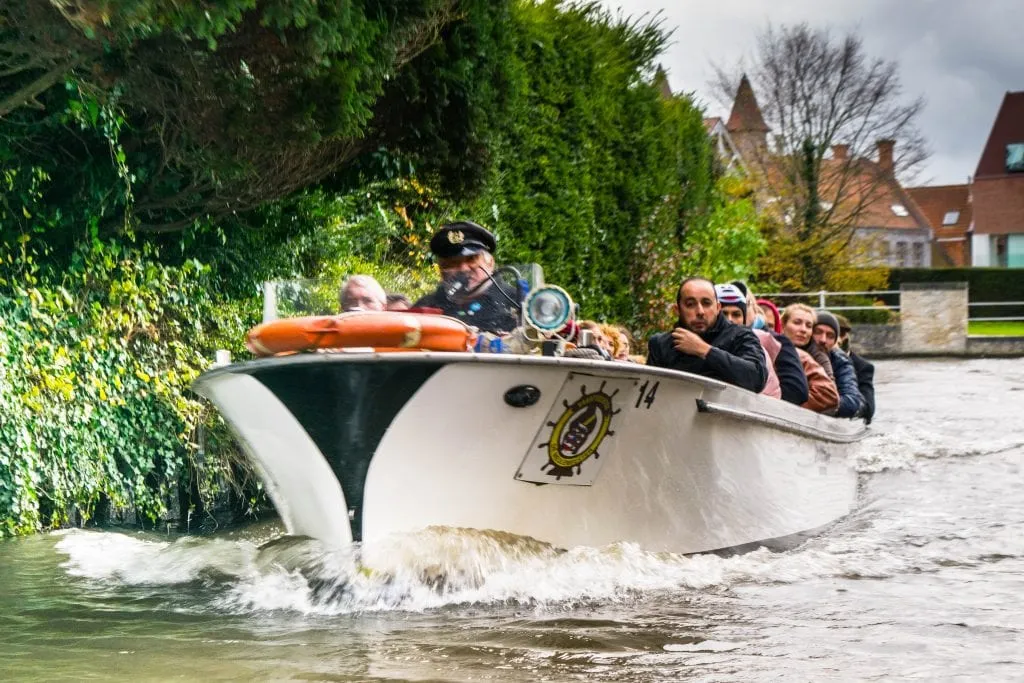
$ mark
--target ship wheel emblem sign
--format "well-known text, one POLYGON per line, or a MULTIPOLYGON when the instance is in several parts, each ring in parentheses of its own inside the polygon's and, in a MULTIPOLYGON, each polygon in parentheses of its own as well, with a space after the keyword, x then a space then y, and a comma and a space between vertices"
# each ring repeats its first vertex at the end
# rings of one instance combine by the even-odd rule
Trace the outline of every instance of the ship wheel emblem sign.
POLYGON ((613 407, 613 400, 619 389, 609 394, 604 391, 606 383, 602 382, 596 391, 588 393, 585 385, 580 385, 581 395, 573 404, 563 399, 564 410, 558 420, 546 424, 552 428, 549 438, 537 447, 547 449, 548 461, 540 469, 557 480, 580 474, 582 463, 592 457, 600 458, 599 448, 606 437, 613 436, 615 432, 610 429, 613 416, 622 411, 613 407))

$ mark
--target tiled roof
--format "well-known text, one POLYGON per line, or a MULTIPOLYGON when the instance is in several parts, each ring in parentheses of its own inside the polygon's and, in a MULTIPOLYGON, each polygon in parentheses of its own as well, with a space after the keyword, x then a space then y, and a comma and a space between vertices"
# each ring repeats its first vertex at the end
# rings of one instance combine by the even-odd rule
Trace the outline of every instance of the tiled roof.
POLYGON ((857 173, 853 188, 846 201, 855 206, 853 202, 864 201, 862 210, 856 221, 858 227, 894 230, 928 230, 931 226, 918 204, 891 173, 884 173, 876 162, 866 159, 856 159, 854 163, 857 173), (892 207, 904 206, 908 215, 900 216, 892 207))
POLYGON ((911 188, 907 190, 917 203, 930 223, 934 232, 933 253, 933 265, 961 267, 970 265, 968 244, 969 232, 973 218, 973 207, 970 195, 970 187, 964 184, 911 188), (949 225, 943 225, 947 217, 957 219, 949 225))
POLYGON ((911 188, 907 190, 919 206, 935 232, 936 238, 962 237, 966 235, 973 217, 973 208, 970 198, 969 185, 957 185, 935 186, 911 188), (944 220, 948 215, 952 218, 951 212, 956 212, 957 220, 949 225, 944 225, 944 220))
POLYGON ((1006 147, 1007 143, 1024 143, 1024 91, 1006 93, 981 156, 975 175, 976 179, 1006 175, 1005 161, 1006 147))
POLYGON ((704 118, 703 123, 707 133, 711 133, 715 128, 722 120, 720 117, 712 117, 708 118, 704 118))
MULTIPOLYGON (((856 213, 853 224, 860 229, 894 230, 929 230, 931 226, 920 206, 892 174, 883 172, 876 162, 861 157, 851 160, 824 159, 822 163, 820 191, 819 196, 823 202, 839 203, 833 209, 833 214, 839 221, 856 213), (898 213, 899 206, 907 210, 898 213)), ((774 164, 771 184, 778 188, 786 187, 786 182, 782 180, 783 168, 774 164)))
POLYGON ((761 111, 759 107, 751 85, 745 73, 741 79, 731 113, 727 123, 727 128, 730 132, 745 131, 768 132, 770 129, 765 122, 761 111))

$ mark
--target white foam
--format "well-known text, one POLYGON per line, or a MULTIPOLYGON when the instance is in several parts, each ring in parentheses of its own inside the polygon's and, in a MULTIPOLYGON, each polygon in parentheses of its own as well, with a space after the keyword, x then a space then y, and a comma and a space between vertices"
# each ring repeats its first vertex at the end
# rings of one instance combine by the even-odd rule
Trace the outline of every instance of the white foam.
POLYGON ((419 611, 455 604, 528 604, 540 609, 553 605, 563 607, 582 602, 626 600, 646 591, 725 588, 740 583, 787 583, 848 572, 847 563, 863 563, 863 555, 845 556, 841 547, 808 546, 789 553, 773 553, 763 549, 733 557, 711 555, 683 556, 643 551, 634 544, 623 543, 600 548, 576 548, 563 553, 536 541, 501 534, 449 529, 433 529, 392 539, 374 552, 375 566, 358 567, 353 553, 325 551, 312 540, 290 540, 261 550, 247 541, 195 539, 162 542, 115 533, 75 531, 65 533, 56 547, 69 556, 64 565, 69 574, 109 585, 178 584, 206 577, 222 582, 223 589, 209 607, 233 613, 282 610, 310 614, 337 614, 394 610, 419 611))

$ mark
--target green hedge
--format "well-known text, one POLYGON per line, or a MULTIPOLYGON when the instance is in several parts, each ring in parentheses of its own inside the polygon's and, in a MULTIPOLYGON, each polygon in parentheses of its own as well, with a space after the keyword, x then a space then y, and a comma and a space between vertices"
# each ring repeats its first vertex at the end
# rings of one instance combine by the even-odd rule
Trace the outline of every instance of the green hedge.
MULTIPOLYGON (((897 268, 890 271, 890 289, 898 289, 902 283, 934 282, 967 282, 969 287, 969 302, 1024 301, 1024 270, 1001 268, 941 268, 933 269, 911 268, 897 268)), ((1003 307, 971 307, 971 317, 1024 316, 1024 306, 1007 306, 1003 307)))
POLYGON ((193 260, 176 269, 159 264, 155 250, 99 242, 76 252, 72 265, 64 274, 47 274, 36 267, 33 253, 27 250, 20 258, 0 247, 0 334, 0 537, 85 522, 108 511, 131 511, 137 519, 155 521, 176 513, 169 506, 191 479, 192 507, 200 507, 220 490, 223 478, 231 476, 227 445, 207 467, 199 461, 199 432, 206 428, 209 440, 222 439, 222 426, 208 407, 188 390, 193 379, 207 366, 215 348, 226 346, 239 353, 243 331, 254 321, 209 296, 207 267, 193 260))

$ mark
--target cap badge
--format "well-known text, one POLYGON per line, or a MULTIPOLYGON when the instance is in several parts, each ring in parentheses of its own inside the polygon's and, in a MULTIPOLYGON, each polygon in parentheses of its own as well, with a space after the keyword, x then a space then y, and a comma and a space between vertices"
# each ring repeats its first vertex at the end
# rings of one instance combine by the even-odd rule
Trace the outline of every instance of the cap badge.
POLYGON ((459 244, 463 242, 465 238, 463 232, 458 230, 453 230, 448 232, 447 237, 448 241, 452 244, 459 244))

